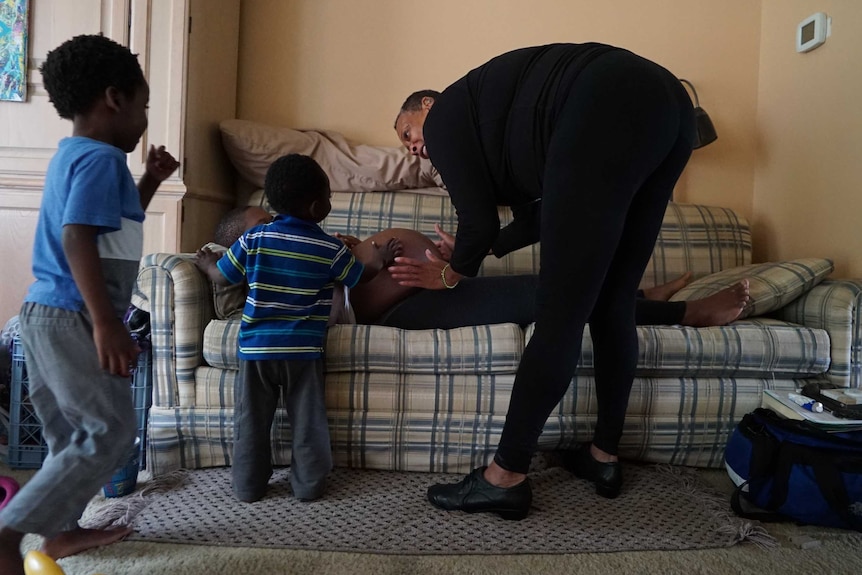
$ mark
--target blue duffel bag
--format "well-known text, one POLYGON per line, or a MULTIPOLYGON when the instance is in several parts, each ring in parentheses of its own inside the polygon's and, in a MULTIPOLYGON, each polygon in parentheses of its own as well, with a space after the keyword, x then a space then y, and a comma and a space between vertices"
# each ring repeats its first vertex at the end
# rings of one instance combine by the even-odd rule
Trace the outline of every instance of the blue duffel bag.
POLYGON ((737 486, 731 498, 731 505, 735 513, 743 517, 765 521, 793 521, 862 531, 862 431, 828 432, 807 421, 783 418, 769 409, 760 408, 745 415, 729 439, 725 454, 725 463, 729 476, 737 486), (750 505, 743 509, 743 499, 750 505))

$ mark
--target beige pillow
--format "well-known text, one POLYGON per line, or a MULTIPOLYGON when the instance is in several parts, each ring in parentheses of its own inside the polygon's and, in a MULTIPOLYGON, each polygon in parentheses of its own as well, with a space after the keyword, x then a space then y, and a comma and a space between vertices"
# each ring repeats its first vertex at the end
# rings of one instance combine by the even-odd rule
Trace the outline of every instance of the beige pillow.
MULTIPOLYGON (((241 318, 248 293, 248 284, 243 280, 241 283, 222 286, 211 281, 214 311, 217 318, 223 320, 236 318, 237 319, 241 318)), ((203 246, 220 255, 224 254, 227 250, 227 248, 218 244, 210 242, 203 246)))
MULTIPOLYGON (((263 188, 267 169, 273 161, 286 154, 297 153, 310 156, 319 163, 329 177, 332 190, 357 192, 398 190, 421 188, 439 188, 442 184, 439 174, 428 161, 409 155, 400 147, 382 147, 352 143, 339 133, 331 131, 299 130, 274 126, 245 120, 230 119, 220 122, 223 146, 229 158, 243 179, 259 188, 263 188)), ((436 193, 446 194, 444 190, 438 189, 436 193)))
POLYGON ((699 299, 712 295, 746 278, 749 282, 751 300, 739 318, 761 315, 783 307, 818 284, 834 270, 832 260, 820 258, 806 258, 789 261, 752 264, 720 271, 694 281, 672 296, 669 301, 681 301, 699 299))
POLYGON ((231 319, 241 319, 244 307, 248 294, 248 284, 244 281, 240 283, 224 286, 213 283, 214 312, 217 318, 222 320, 231 319))

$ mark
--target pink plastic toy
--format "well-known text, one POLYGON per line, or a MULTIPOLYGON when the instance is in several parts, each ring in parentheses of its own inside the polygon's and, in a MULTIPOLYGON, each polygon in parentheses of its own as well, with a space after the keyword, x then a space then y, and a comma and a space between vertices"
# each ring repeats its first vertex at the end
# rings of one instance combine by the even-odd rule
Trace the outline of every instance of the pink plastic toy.
POLYGON ((20 488, 20 486, 14 478, 7 476, 0 476, 0 509, 6 506, 20 488))

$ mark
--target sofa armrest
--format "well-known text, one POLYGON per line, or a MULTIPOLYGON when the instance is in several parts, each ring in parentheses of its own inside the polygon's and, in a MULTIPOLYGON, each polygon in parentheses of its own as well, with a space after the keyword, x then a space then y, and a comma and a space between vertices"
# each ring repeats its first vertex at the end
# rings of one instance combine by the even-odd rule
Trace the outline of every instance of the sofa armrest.
POLYGON ((152 253, 142 259, 131 304, 150 313, 153 367, 153 405, 159 407, 192 407, 195 403, 195 369, 204 362, 202 355, 204 329, 214 316, 210 282, 199 271, 193 263, 194 254, 176 254, 152 253))
POLYGON ((862 280, 825 280, 786 306, 775 312, 774 317, 786 321, 814 328, 823 329, 829 333, 831 364, 827 374, 831 382, 839 386, 858 388, 862 387, 862 280))

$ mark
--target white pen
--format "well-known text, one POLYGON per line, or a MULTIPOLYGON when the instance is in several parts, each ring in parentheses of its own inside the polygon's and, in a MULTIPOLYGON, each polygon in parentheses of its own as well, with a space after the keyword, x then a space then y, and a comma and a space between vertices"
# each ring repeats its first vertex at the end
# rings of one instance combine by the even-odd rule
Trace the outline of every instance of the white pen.
POLYGON ((823 412, 823 404, 808 397, 793 393, 789 393, 788 397, 790 400, 804 409, 818 413, 823 412))

